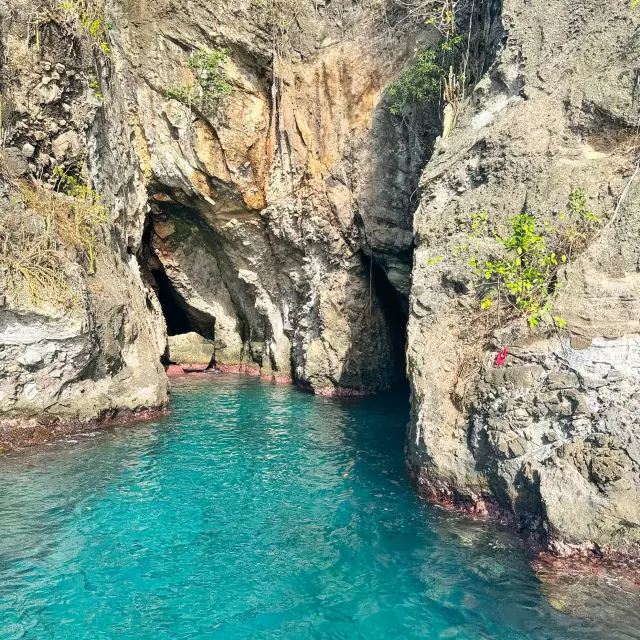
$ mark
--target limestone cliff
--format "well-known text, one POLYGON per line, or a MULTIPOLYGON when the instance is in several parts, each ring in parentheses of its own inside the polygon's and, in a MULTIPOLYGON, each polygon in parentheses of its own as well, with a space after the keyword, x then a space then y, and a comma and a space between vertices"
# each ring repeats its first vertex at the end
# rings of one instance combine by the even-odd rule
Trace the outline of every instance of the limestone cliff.
POLYGON ((640 373, 639 279, 640 181, 636 181, 638 109, 637 105, 638 33, 639 16, 623 1, 504 1, 502 11, 503 41, 494 65, 477 85, 450 138, 439 141, 422 178, 422 200, 415 219, 416 243, 408 343, 408 369, 413 393, 408 452, 408 464, 425 494, 481 510, 496 507, 561 554, 582 551, 638 554, 640 538, 640 447, 638 386, 640 373), (602 220, 602 227, 587 249, 559 273, 554 311, 567 326, 530 329, 525 321, 509 323, 486 336, 477 291, 454 248, 466 242, 463 220, 471 214, 485 212, 502 221, 525 210, 552 226, 566 209, 570 192, 583 187, 590 206, 602 220), (495 366, 496 353, 504 346, 510 352, 503 367, 495 366))
POLYGON ((146 194, 130 151, 110 165, 100 162, 104 140, 123 135, 123 122, 107 120, 92 78, 93 56, 90 47, 83 46, 70 23, 52 20, 30 3, 0 3, 3 61, 0 73, 3 151, 0 222, 0 446, 41 441, 60 431, 81 428, 83 424, 123 419, 163 407, 167 400, 167 380, 160 362, 163 328, 158 308, 144 290, 137 258, 126 250, 126 237, 142 226, 146 213, 146 194), (94 176, 103 172, 110 175, 110 185, 99 200, 79 175, 87 172, 94 176), (56 193, 54 187, 62 180, 81 197, 56 193))
POLYGON ((347 4, 318 10, 313 3, 297 2, 294 20, 278 2, 273 9, 288 25, 286 33, 274 34, 265 23, 267 8, 249 2, 239 3, 233 13, 215 3, 138 3, 119 6, 114 51, 117 73, 127 85, 127 107, 135 119, 136 144, 140 150, 151 203, 149 242, 144 248, 145 265, 171 289, 157 292, 182 311, 182 324, 215 341, 215 365, 222 370, 252 371, 271 378, 292 379, 323 394, 373 392, 389 387, 394 378, 394 343, 370 273, 374 259, 407 302, 413 237, 410 198, 427 149, 418 147, 411 131, 379 106, 383 90, 424 34, 409 28, 398 41, 365 10, 347 4), (195 52, 224 46, 229 56, 224 66, 230 94, 218 104, 193 105, 174 97, 173 87, 193 86, 197 79, 189 65, 195 52), (397 155, 397 146, 419 150, 397 155))
POLYGON ((395 33, 386 26, 384 13, 344 3, 332 5, 241 2, 231 11, 220 3, 185 0, 181 2, 7 0, 0 4, 3 57, 2 77, 3 197, 0 208, 4 246, 0 287, 2 340, 0 409, 7 441, 30 439, 36 425, 81 422, 164 405, 168 385, 160 363, 176 358, 176 348, 167 349, 167 335, 202 341, 197 366, 212 342, 211 364, 223 371, 244 371, 295 383, 325 395, 370 393, 389 387, 401 372, 403 345, 390 328, 399 319, 403 334, 410 285, 413 204, 419 173, 428 155, 431 123, 413 123, 393 118, 384 103, 384 89, 420 43, 435 36, 418 21, 395 33), (192 61, 199 53, 224 50, 225 99, 207 104, 183 97, 199 81, 192 61), (81 208, 105 213, 93 227, 81 220, 81 208), (32 240, 42 243, 45 267, 26 248, 32 240), (43 284, 29 274, 48 272, 43 284))

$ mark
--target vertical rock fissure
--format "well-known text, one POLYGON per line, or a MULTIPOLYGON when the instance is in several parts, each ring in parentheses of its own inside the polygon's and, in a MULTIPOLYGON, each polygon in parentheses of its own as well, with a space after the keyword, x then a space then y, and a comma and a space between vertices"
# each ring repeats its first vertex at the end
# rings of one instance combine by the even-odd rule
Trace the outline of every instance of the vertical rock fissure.
POLYGON ((391 340, 391 355, 389 366, 393 368, 394 374, 394 379, 399 380, 405 377, 406 360, 405 356, 406 344, 406 334, 408 319, 407 302, 390 281, 384 268, 369 256, 363 254, 363 261, 367 275, 370 281, 371 289, 371 295, 375 296, 383 314, 391 340))

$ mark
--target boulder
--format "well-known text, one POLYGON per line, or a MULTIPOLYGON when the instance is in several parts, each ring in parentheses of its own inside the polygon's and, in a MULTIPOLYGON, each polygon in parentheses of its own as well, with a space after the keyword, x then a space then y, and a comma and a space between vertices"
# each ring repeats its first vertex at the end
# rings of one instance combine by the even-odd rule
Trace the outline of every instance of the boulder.
POLYGON ((36 367, 43 363, 43 359, 40 353, 34 349, 28 348, 17 360, 18 363, 26 367, 31 368, 36 367))
POLYGON ((194 332, 168 337, 168 358, 171 363, 179 365, 200 365, 206 368, 211 362, 215 353, 215 347, 213 342, 194 332))
POLYGON ((53 154, 58 161, 60 161, 77 156, 81 151, 82 148, 78 134, 74 131, 67 131, 56 138, 52 143, 52 148, 53 154))

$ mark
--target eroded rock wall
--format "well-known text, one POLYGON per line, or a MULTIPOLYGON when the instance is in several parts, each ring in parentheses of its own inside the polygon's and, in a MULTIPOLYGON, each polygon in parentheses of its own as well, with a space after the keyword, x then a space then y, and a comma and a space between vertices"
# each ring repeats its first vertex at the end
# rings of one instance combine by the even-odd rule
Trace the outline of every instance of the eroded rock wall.
MULTIPOLYGON (((94 274, 69 251, 64 268, 82 303, 70 306, 49 304, 0 282, 7 300, 0 312, 4 329, 2 414, 16 426, 21 418, 48 421, 84 421, 126 409, 136 411, 164 405, 168 386, 159 361, 170 360, 162 298, 177 307, 185 322, 182 333, 195 331, 214 344, 214 364, 224 371, 244 371, 296 382, 321 394, 371 393, 389 387, 398 375, 403 341, 394 338, 373 276, 374 266, 406 314, 413 244, 411 199, 416 197, 416 179, 428 153, 431 122, 415 123, 393 117, 384 103, 384 89, 420 44, 435 37, 421 22, 394 33, 376 8, 337 3, 328 8, 309 2, 282 6, 289 22, 286 32, 257 3, 243 2, 234 8, 192 0, 179 3, 136 0, 106 3, 101 17, 106 49, 68 7, 44 0, 2 2, 4 160, 10 177, 3 194, 2 217, 14 216, 11 200, 21 180, 44 189, 60 188, 60 175, 81 176, 109 213, 101 232, 94 274), (229 51, 223 71, 232 91, 222 103, 204 107, 170 98, 171 90, 196 83, 189 61, 196 51, 220 47, 229 51)), ((46 215, 23 206, 22 216, 46 226, 46 215)))
POLYGON ((640 16, 623 2, 532 1, 527 3, 505 0, 502 9, 503 42, 494 65, 477 86, 451 137, 439 142, 422 178, 422 200, 415 219, 416 246, 409 327, 408 363, 413 405, 408 445, 408 464, 425 494, 480 510, 495 507, 560 553, 584 551, 638 554, 640 538, 640 485, 638 375, 639 303, 638 290, 640 187, 635 170, 637 159, 637 32, 640 16), (568 322, 563 329, 529 329, 523 320, 484 337, 478 299, 466 264, 453 248, 469 241, 463 223, 471 214, 485 212, 500 222, 524 210, 553 225, 568 207, 569 193, 584 187, 590 208, 604 221, 600 232, 586 251, 561 270, 554 313, 568 322), (510 352, 503 368, 495 367, 496 353, 505 345, 510 352))
POLYGON ((395 346, 369 270, 373 258, 407 303, 413 238, 411 198, 428 149, 400 119, 393 117, 382 103, 384 89, 427 34, 422 25, 392 34, 368 9, 348 6, 318 10, 314 3, 300 2, 285 43, 274 43, 255 4, 241 1, 233 13, 219 5, 185 0, 179 4, 131 2, 118 5, 114 43, 115 73, 128 84, 129 111, 134 114, 136 138, 152 203, 149 268, 164 269, 179 305, 185 310, 195 331, 212 334, 216 347, 215 363, 225 370, 253 370, 267 377, 290 378, 323 394, 373 392, 389 387, 398 372, 393 368, 395 346), (196 107, 170 98, 170 89, 196 82, 189 67, 190 55, 202 48, 226 47, 230 54, 224 70, 232 92, 220 105, 196 107))
POLYGON ((67 25, 41 19, 40 5, 18 2, 0 3, 3 54, 2 73, 2 110, 3 162, 0 192, 0 225, 3 242, 13 242, 22 235, 39 240, 58 222, 66 226, 75 205, 71 197, 50 195, 61 174, 77 176, 84 165, 102 193, 99 211, 105 221, 91 245, 96 255, 79 259, 77 249, 52 232, 50 242, 39 250, 54 253, 55 286, 42 287, 42 276, 36 269, 40 256, 30 256, 28 243, 22 248, 23 256, 13 247, 3 246, 15 262, 10 272, 3 260, 0 271, 0 447, 45 440, 56 433, 94 422, 124 418, 162 408, 167 403, 167 380, 160 362, 166 336, 157 300, 151 291, 145 292, 136 255, 127 249, 138 242, 147 212, 146 192, 139 175, 137 154, 130 148, 119 88, 114 87, 112 101, 106 106, 92 85, 93 59, 91 48, 84 47, 67 25), (120 140, 119 153, 106 162, 107 140, 120 140), (47 205, 61 207, 57 215, 47 205))

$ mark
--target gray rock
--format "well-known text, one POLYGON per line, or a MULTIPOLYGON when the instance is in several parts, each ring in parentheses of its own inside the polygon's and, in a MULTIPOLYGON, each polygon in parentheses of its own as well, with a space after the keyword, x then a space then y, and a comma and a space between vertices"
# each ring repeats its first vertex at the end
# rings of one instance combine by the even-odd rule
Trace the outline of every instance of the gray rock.
MULTIPOLYGON (((637 275, 640 245, 640 180, 623 151, 597 145, 598 136, 617 121, 632 129, 634 119, 628 107, 633 81, 628 78, 628 65, 616 55, 633 27, 628 6, 613 0, 582 4, 579 27, 557 18, 573 12, 571 0, 551 0, 542 4, 503 0, 501 21, 483 25, 486 33, 501 34, 502 40, 449 136, 440 138, 421 179, 421 201, 414 220, 415 246, 413 292, 429 290, 436 323, 412 307, 408 330, 408 366, 414 401, 408 441, 408 465, 423 486, 435 495, 457 495, 471 500, 490 491, 503 510, 559 552, 597 549, 640 557, 640 528, 620 524, 640 521, 640 406, 634 396, 640 388, 640 280, 637 275), (606 221, 617 210, 616 220, 560 270, 552 312, 567 322, 563 332, 545 325, 531 331, 524 320, 501 321, 496 329, 483 327, 476 297, 470 310, 462 308, 451 295, 448 272, 464 266, 464 260, 454 260, 454 250, 470 240, 460 220, 474 212, 486 211, 495 225, 508 226, 510 215, 527 209, 541 227, 557 225, 575 187, 585 188, 589 208, 606 221), (489 425, 498 417, 508 424, 513 435, 530 437, 530 445, 491 428, 487 433, 490 447, 477 446, 476 424, 489 425), (541 464, 538 482, 523 483, 517 464, 521 456, 541 464), (596 431, 625 443, 622 454, 606 440, 592 442, 587 438, 596 431), (494 367, 495 352, 504 345, 510 350, 504 367, 494 367), (448 371, 449 353, 454 352, 464 380, 448 371), (435 255, 448 256, 443 263, 419 268, 435 255), (467 402, 452 407, 451 399, 463 395, 467 402), (524 409, 533 421, 525 426, 524 409)), ((473 247, 479 261, 500 253, 491 237, 473 247)))
POLYGON ((572 372, 551 372, 547 377, 545 383, 547 387, 551 390, 574 389, 579 387, 579 381, 577 375, 572 372))
POLYGON ((36 349, 28 348, 17 360, 18 363, 26 367, 32 368, 42 364, 43 362, 43 358, 41 354, 36 349))
POLYGON ((21 151, 15 147, 8 147, 3 150, 3 156, 10 174, 19 177, 25 175, 28 169, 28 165, 21 151))
POLYGON ((208 365, 211 363, 215 353, 215 343, 194 332, 168 337, 168 358, 170 362, 180 365, 208 365))
POLYGON ((77 157, 81 151, 82 148, 78 134, 74 131, 67 131, 56 138, 52 143, 52 152, 57 161, 61 161, 77 157))
POLYGON ((25 158, 30 159, 34 157, 35 153, 35 148, 32 144, 28 143, 25 143, 22 148, 22 153, 25 158))
POLYGON ((513 458, 521 456, 525 454, 528 447, 528 444, 525 438, 520 437, 513 440, 509 441, 508 446, 509 457, 513 458))

